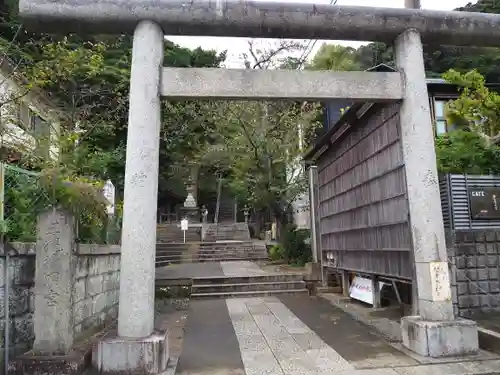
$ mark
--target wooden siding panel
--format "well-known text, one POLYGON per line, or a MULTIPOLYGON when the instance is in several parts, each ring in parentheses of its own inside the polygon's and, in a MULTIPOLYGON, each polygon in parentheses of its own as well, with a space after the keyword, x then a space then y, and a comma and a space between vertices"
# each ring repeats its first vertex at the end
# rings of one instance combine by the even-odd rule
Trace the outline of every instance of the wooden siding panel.
POLYGON ((335 140, 332 146, 323 154, 318 162, 320 235, 323 255, 329 254, 328 264, 332 263, 335 268, 407 279, 412 278, 411 253, 411 237, 408 221, 409 217, 404 170, 404 164, 399 135, 399 104, 375 106, 359 121, 351 125, 347 133, 335 140))

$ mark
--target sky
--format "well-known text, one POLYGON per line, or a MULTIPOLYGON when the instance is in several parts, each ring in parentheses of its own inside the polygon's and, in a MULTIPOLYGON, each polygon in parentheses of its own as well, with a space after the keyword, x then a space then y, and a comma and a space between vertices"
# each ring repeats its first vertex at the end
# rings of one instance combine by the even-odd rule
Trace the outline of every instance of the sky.
MULTIPOLYGON (((193 49, 200 46, 204 49, 212 49, 221 52, 227 50, 228 54, 225 65, 226 67, 233 68, 241 67, 242 54, 246 52, 248 44, 246 38, 234 38, 196 37, 166 36, 166 38, 183 47, 193 49)), ((391 7, 395 8, 404 6, 404 0, 338 0, 338 5, 376 6, 381 7, 391 7)), ((422 9, 446 10, 450 10, 467 4, 470 0, 421 0, 422 9)), ((307 3, 322 3, 329 4, 331 0, 280 0, 292 3, 294 2, 307 3)), ((358 42, 342 42, 336 41, 331 43, 333 43, 358 47, 364 43, 358 42)), ((255 42, 259 45, 273 43, 273 40, 259 40, 255 42)), ((311 58, 317 49, 326 41, 319 41, 310 55, 311 58)), ((469 2, 476 2, 473 0, 469 2)))

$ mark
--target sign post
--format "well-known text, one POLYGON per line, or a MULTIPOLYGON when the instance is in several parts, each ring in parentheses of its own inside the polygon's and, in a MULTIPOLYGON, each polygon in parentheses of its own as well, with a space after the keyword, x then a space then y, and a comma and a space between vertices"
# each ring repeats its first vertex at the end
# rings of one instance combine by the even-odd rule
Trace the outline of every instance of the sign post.
POLYGON ((186 243, 186 232, 188 229, 189 223, 188 225, 188 220, 189 219, 185 218, 181 220, 181 230, 183 231, 183 235, 184 243, 186 243))
POLYGON ((111 226, 113 222, 113 218, 115 213, 115 188, 111 180, 107 180, 104 186, 103 190, 103 194, 105 198, 108 202, 107 207, 108 221, 106 231, 106 241, 109 245, 110 239, 110 232, 111 226))

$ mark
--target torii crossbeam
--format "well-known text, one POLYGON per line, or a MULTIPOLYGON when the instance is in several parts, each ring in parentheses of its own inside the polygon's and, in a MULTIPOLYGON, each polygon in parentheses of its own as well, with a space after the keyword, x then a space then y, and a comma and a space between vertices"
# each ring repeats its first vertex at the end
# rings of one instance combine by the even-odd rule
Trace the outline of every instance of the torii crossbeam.
POLYGON ((19 13, 28 27, 49 32, 59 32, 132 33, 140 20, 149 20, 158 24, 166 35, 223 36, 262 38, 301 38, 339 40, 393 42, 398 35, 410 28, 417 29, 425 43, 470 46, 500 46, 500 15, 481 13, 355 6, 348 6, 302 3, 229 0, 143 0, 139 1, 111 0, 90 1, 86 0, 20 0, 19 13))

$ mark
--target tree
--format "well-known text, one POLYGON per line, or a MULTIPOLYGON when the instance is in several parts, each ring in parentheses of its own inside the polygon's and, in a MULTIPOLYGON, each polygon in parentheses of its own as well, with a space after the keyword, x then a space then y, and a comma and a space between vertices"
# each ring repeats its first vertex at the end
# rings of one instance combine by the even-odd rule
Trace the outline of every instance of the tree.
POLYGON ((464 173, 481 174, 500 173, 500 147, 496 144, 500 139, 500 94, 489 90, 485 85, 485 78, 475 70, 463 74, 452 69, 442 76, 450 83, 457 85, 460 90, 460 96, 455 100, 448 102, 445 108, 447 122, 455 127, 453 131, 437 137, 436 144, 437 163, 439 171, 445 173, 464 173))
POLYGON ((484 138, 475 131, 463 130, 455 130, 437 137, 436 140, 436 150, 438 171, 442 173, 457 173, 461 174, 465 173, 476 174, 496 174, 500 173, 500 148, 495 145, 488 144, 484 138))
POLYGON ((446 107, 447 121, 463 130, 467 130, 476 133, 484 139, 487 145, 496 144, 500 139, 500 95, 496 92, 488 89, 485 84, 485 78, 475 70, 470 71, 466 73, 461 73, 455 70, 451 70, 446 73, 443 76, 448 82, 459 86, 461 92, 459 98, 448 103, 446 107))
MULTIPOLYGON (((424 45, 424 61, 427 74, 430 77, 439 77, 450 69, 454 69, 463 73, 476 68, 485 78, 489 82, 500 82, 500 50, 497 48, 490 48, 464 47, 424 45)), ((377 42, 362 46, 356 51, 356 60, 361 66, 363 70, 382 63, 393 65, 394 61, 394 53, 392 45, 377 42)), ((458 11, 500 13, 500 2, 488 0, 479 0, 476 4, 469 3, 463 7, 454 9, 458 11)))
MULTIPOLYGON (((279 225, 286 223, 290 204, 302 193, 306 191, 306 179, 303 173, 297 173, 298 162, 302 153, 307 147, 307 143, 318 124, 318 105, 314 103, 282 101, 264 102, 256 101, 248 102, 239 101, 235 102, 220 102, 212 106, 212 115, 217 118, 217 135, 213 142, 200 152, 199 157, 200 162, 206 165, 218 164, 220 169, 229 177, 232 191, 241 201, 252 206, 258 215, 266 211, 270 212, 279 225)), ((243 56, 245 66, 250 69, 269 69, 296 66, 301 66, 301 58, 304 44, 295 42, 281 41, 275 44, 257 47, 253 42, 249 43, 248 51, 243 56)))
POLYGON ((357 61, 356 50, 355 48, 338 45, 324 43, 317 52, 310 63, 306 65, 306 68, 316 70, 348 71, 360 70, 361 66, 357 61))

